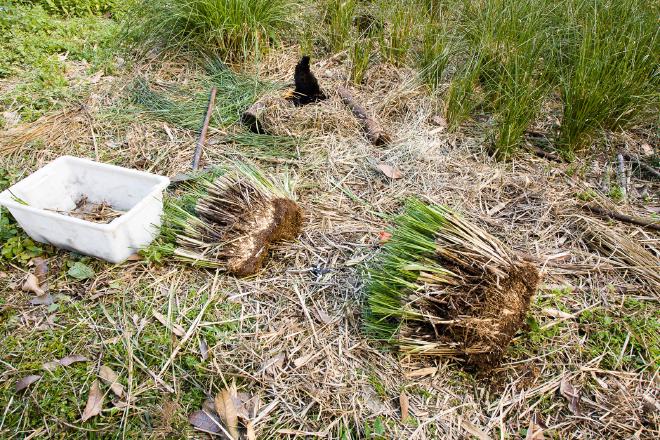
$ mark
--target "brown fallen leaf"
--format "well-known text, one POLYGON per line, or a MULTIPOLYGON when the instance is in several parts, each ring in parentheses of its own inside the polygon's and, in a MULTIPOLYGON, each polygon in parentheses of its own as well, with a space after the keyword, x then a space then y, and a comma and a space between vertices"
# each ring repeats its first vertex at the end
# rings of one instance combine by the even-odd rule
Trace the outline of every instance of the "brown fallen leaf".
POLYGON ((543 428, 537 424, 534 417, 531 417, 525 440, 545 440, 543 432, 543 428))
POLYGON ((256 440, 256 432, 253 424, 251 421, 246 423, 246 430, 247 428, 246 436, 248 440, 256 440))
POLYGON ((54 303, 54 298, 50 293, 46 293, 43 295, 39 295, 35 297, 30 300, 30 305, 50 305, 54 303))
POLYGON ((60 365, 64 366, 68 366, 74 363, 79 362, 86 362, 90 360, 84 356, 75 354, 73 354, 65 357, 59 360, 60 365))
POLYGON ((39 380, 42 376, 40 375, 29 375, 25 377, 24 377, 17 382, 15 386, 15 392, 19 392, 25 389, 35 382, 39 380))
POLYGON ((39 296, 43 296, 46 292, 40 288, 37 277, 33 274, 29 273, 25 281, 22 286, 22 290, 32 292, 39 296))
POLYGON ((304 355, 298 358, 293 361, 295 367, 298 368, 304 365, 308 362, 314 357, 315 353, 309 353, 306 355, 304 355))
POLYGON ((476 437, 480 440, 493 440, 488 434, 478 427, 470 422, 463 420, 460 423, 464 430, 470 434, 476 437))
POLYGON ((104 395, 99 386, 98 380, 94 380, 90 388, 87 401, 82 417, 82 423, 93 417, 97 415, 101 412, 103 404, 104 395))
POLYGON ((202 431, 212 433, 221 433, 220 422, 216 415, 208 413, 204 410, 197 410, 190 414, 188 418, 189 422, 196 428, 202 431))
POLYGON ((435 367, 425 367, 427 368, 423 368, 407 372, 405 375, 408 378, 422 377, 426 376, 433 375, 437 372, 437 368, 435 367))
MULTIPOLYGON (((37 279, 38 284, 41 286, 45 285, 46 281, 47 281, 48 269, 47 261, 41 257, 37 257, 32 260, 35 268, 34 273, 37 279)), ((48 290, 45 287, 44 290, 48 290)))
POLYGON ((119 377, 112 369, 104 365, 99 368, 99 377, 110 386, 111 391, 118 397, 121 398, 124 393, 124 388, 122 384, 118 381, 119 377))
POLYGON ((283 367, 285 359, 285 355, 282 353, 278 353, 277 355, 264 361, 261 366, 261 370, 266 374, 271 376, 275 376, 283 367))
POLYGON ((160 313, 153 309, 152 313, 155 318, 162 324, 166 327, 170 328, 172 332, 177 336, 182 337, 186 334, 185 330, 180 325, 173 322, 169 323, 166 317, 160 313))
POLYGON ((571 412, 575 415, 579 416, 581 414, 579 402, 580 398, 579 394, 572 385, 566 378, 562 378, 560 385, 560 393, 563 397, 567 399, 568 403, 568 407, 571 412))
POLYGON ((399 400, 401 411, 401 420, 404 421, 408 418, 409 414, 409 399, 407 395, 403 391, 400 393, 399 400))
POLYGON ((236 394, 234 385, 229 389, 225 389, 218 393, 214 399, 215 409, 230 434, 234 440, 238 440, 239 438, 238 419, 236 407, 231 394, 236 394))
POLYGON ((399 179, 403 177, 403 175, 399 169, 397 168, 384 163, 378 163, 376 166, 377 169, 381 171, 384 175, 391 179, 399 179))
POLYGON ((77 362, 86 362, 90 360, 84 356, 75 354, 74 355, 70 355, 58 360, 50 361, 43 364, 42 366, 45 370, 53 372, 58 366, 65 366, 65 367, 77 362))
POLYGON ((203 361, 204 361, 208 359, 208 345, 205 339, 203 337, 199 339, 199 344, 200 356, 203 361))

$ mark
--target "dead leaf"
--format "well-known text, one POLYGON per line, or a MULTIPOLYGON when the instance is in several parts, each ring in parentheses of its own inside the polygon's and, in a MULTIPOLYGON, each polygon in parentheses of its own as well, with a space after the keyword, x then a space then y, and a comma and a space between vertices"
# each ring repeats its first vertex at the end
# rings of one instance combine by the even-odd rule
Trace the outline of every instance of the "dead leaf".
POLYGON ((560 385, 560 393, 563 397, 567 399, 568 403, 568 407, 571 412, 575 415, 580 416, 579 394, 566 378, 562 378, 560 385))
POLYGON ((100 389, 98 380, 94 380, 90 388, 87 401, 86 406, 83 412, 82 419, 82 423, 93 417, 97 415, 101 412, 103 404, 104 395, 100 389))
POLYGON ((204 338, 200 338, 199 343, 200 356, 203 361, 207 360, 208 358, 208 345, 205 339, 204 338))
POLYGON ((379 243, 380 244, 382 245, 389 241, 392 237, 392 234, 386 231, 381 231, 378 233, 379 243))
POLYGON ((188 418, 190 423, 196 428, 202 431, 212 433, 219 433, 221 432, 219 419, 213 414, 210 414, 203 410, 197 410, 190 414, 188 418))
MULTIPOLYGON (((37 257, 32 260, 35 268, 34 273, 37 279, 37 283, 42 286, 47 282, 48 268, 47 262, 44 258, 37 257)), ((46 290, 48 289, 43 289, 46 290)))
POLYGON ((49 293, 45 293, 44 295, 40 295, 35 297, 30 300, 30 305, 35 305, 33 306, 42 305, 50 305, 54 303, 54 297, 49 293))
POLYGON ((475 425, 467 421, 461 420, 461 425, 465 431, 481 440, 492 440, 490 436, 485 432, 481 429, 475 425))
POLYGON ((283 367, 285 359, 285 355, 282 353, 280 353, 275 356, 263 362, 261 369, 264 373, 274 377, 283 367))
POLYGON ((138 254, 132 254, 125 260, 128 261, 139 261, 143 258, 138 254))
POLYGON ((439 115, 435 115, 431 120, 437 126, 446 128, 447 126, 447 122, 445 118, 439 115))
POLYGON ((541 426, 537 425, 533 416, 530 421, 525 440, 544 440, 543 429, 541 426))
POLYGON ((99 370, 99 377, 109 385, 111 390, 117 397, 121 398, 124 393, 124 388, 122 384, 118 380, 118 375, 110 368, 104 365, 102 365, 99 370))
POLYGON ((43 368, 48 371, 53 371, 59 366, 63 366, 65 367, 77 362, 86 362, 90 360, 84 356, 73 354, 75 355, 70 355, 58 360, 47 362, 42 365, 43 368))
POLYGON ((171 329, 172 333, 173 333, 177 336, 182 337, 186 334, 185 330, 179 325, 175 323, 169 323, 166 317, 160 313, 153 309, 152 313, 155 318, 162 324, 167 327, 171 329))
POLYGON ((247 422, 246 425, 247 432, 246 435, 248 440, 256 440, 256 434, 253 423, 251 422, 247 422))
POLYGON ((27 277, 26 281, 23 283, 22 288, 23 291, 27 291, 35 293, 37 296, 41 296, 45 295, 45 291, 40 288, 38 280, 35 275, 30 273, 27 277))
POLYGON ((427 368, 423 368, 405 373, 405 376, 408 378, 422 377, 426 376, 433 375, 437 372, 437 368, 435 367, 425 367, 427 368))
POLYGON ((556 318, 566 319, 570 319, 575 317, 573 314, 567 313, 555 308, 545 308, 541 310, 545 315, 556 318))
POLYGON ((315 353, 310 353, 306 355, 304 355, 294 360, 293 362, 296 368, 303 366, 307 363, 314 357, 315 353))
POLYGON ((17 392, 21 391, 25 389, 35 382, 39 380, 42 376, 40 375, 29 375, 25 377, 24 377, 17 382, 15 386, 15 391, 17 392))
POLYGON ((376 166, 378 170, 379 170, 386 176, 391 179, 399 179, 403 177, 403 175, 399 169, 397 168, 384 163, 378 163, 376 166))
POLYGON ((231 389, 225 389, 216 395, 214 402, 216 411, 220 417, 230 434, 235 440, 239 440, 238 419, 235 403, 232 397, 232 393, 235 394, 235 389, 233 385, 231 389))
POLYGON ((79 362, 85 362, 90 360, 84 356, 75 354, 74 355, 70 355, 63 358, 59 360, 60 365, 64 366, 68 366, 74 363, 79 362))
POLYGON ((642 143, 641 145, 641 149, 644 156, 651 156, 654 154, 654 150, 649 143, 642 143))
POLYGON ((409 413, 409 399, 405 392, 401 392, 399 397, 399 401, 401 410, 401 420, 404 421, 408 419, 409 413))

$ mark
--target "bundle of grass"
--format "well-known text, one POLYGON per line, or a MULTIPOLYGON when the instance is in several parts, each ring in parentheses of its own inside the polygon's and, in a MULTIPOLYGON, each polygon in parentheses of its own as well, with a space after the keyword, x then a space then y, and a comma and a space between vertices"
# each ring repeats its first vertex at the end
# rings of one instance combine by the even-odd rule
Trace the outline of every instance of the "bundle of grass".
POLYGON ((480 368, 487 368, 498 363, 513 336, 524 324, 531 297, 539 286, 540 274, 536 267, 518 259, 497 239, 445 207, 426 204, 413 198, 407 205, 404 213, 397 218, 391 240, 386 243, 381 257, 370 271, 367 289, 366 331, 376 339, 388 342, 405 354, 459 357, 480 368))
POLYGON ((192 210, 185 198, 166 206, 165 234, 175 243, 174 257, 195 265, 221 269, 239 276, 252 275, 261 268, 267 255, 270 244, 280 240, 292 240, 299 234, 302 226, 303 212, 294 200, 293 190, 288 180, 280 184, 252 165, 236 162, 234 172, 222 176, 213 181, 204 181, 191 190, 190 198, 198 199, 192 210))

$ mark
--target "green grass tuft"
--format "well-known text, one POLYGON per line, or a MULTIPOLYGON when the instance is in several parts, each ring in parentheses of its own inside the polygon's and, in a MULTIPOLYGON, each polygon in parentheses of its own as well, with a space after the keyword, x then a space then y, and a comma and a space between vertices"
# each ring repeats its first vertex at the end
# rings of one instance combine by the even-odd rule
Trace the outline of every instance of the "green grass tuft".
POLYGON ((149 51, 155 48, 176 52, 184 50, 215 54, 227 62, 233 62, 252 59, 279 41, 283 31, 293 26, 291 21, 296 0, 144 0, 137 3, 127 15, 123 25, 125 39, 145 51, 149 51))

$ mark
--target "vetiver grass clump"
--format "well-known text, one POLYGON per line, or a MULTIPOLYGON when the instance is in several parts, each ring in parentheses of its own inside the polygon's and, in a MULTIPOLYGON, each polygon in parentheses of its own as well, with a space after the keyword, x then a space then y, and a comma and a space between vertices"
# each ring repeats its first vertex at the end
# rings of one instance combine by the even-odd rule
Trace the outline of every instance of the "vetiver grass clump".
POLYGON ((191 50, 215 54, 229 62, 251 59, 278 41, 283 31, 291 27, 295 0, 145 0, 138 3, 127 17, 124 27, 126 37, 145 51, 154 49, 181 50, 191 50))
POLYGON ((563 105, 563 116, 558 141, 564 154, 571 156, 587 143, 596 130, 623 128, 637 121, 639 116, 658 107, 660 81, 657 70, 660 52, 657 21, 658 7, 643 0, 625 1, 613 1, 589 2, 576 11, 575 25, 580 33, 574 50, 562 67, 561 84, 561 94, 563 105))
POLYGON ((418 200, 411 200, 402 215, 397 218, 391 240, 386 243, 379 260, 370 271, 367 289, 366 326, 369 333, 377 339, 388 342, 406 354, 438 356, 465 356, 469 362, 481 366, 489 366, 499 361, 514 334, 520 329, 525 320, 531 296, 535 293, 540 277, 538 270, 530 264, 518 260, 509 249, 488 233, 445 207, 425 204, 418 200))

